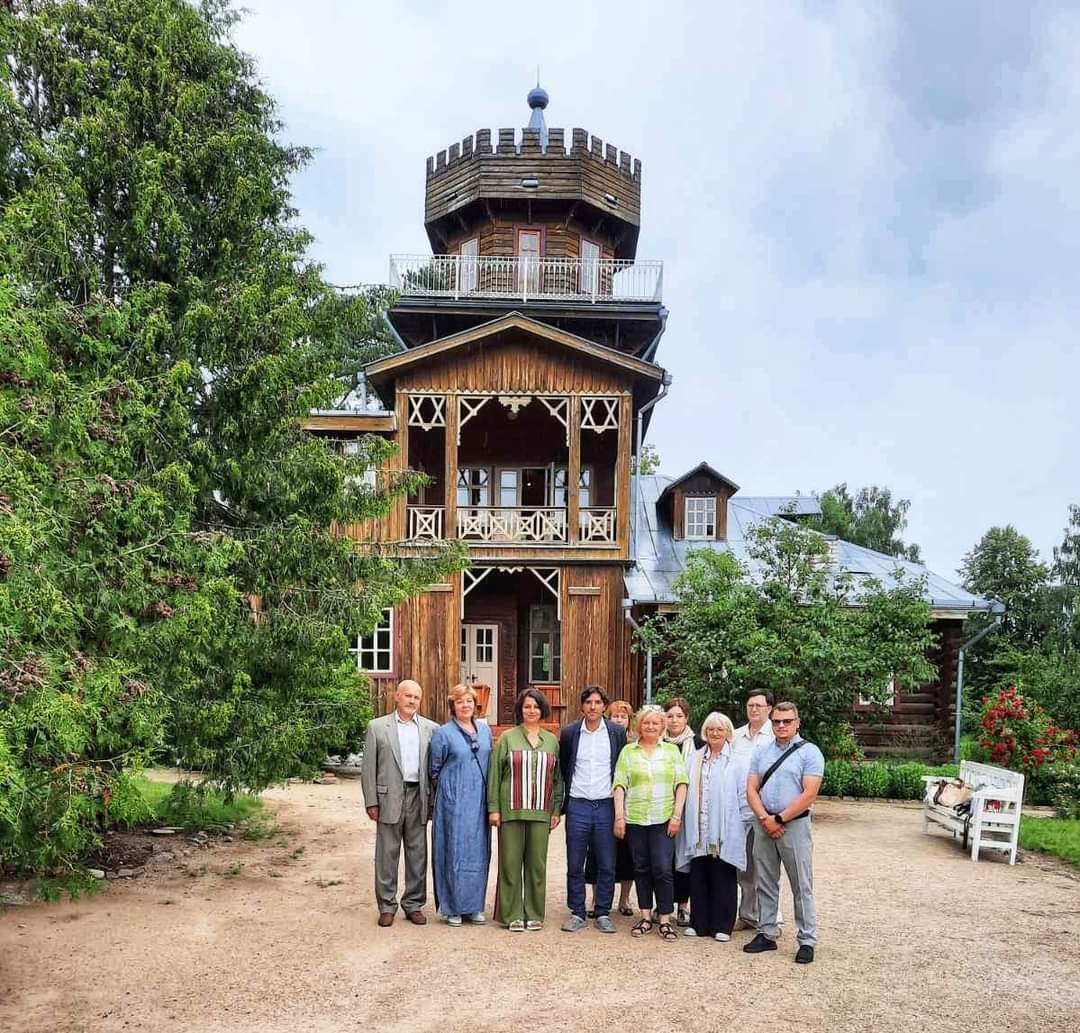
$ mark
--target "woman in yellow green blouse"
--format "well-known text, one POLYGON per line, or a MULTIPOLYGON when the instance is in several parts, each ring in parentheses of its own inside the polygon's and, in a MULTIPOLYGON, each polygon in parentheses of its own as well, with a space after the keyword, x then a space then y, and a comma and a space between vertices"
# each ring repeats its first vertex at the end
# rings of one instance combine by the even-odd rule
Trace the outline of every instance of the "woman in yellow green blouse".
POLYGON ((515 704, 516 726, 500 736, 490 763, 488 775, 489 820, 498 831, 499 849, 496 920, 505 923, 510 931, 537 931, 542 929, 545 909, 546 865, 549 834, 559 823, 563 794, 563 783, 558 764, 558 740, 541 726, 541 721, 550 717, 552 709, 543 694, 531 687, 520 693, 515 704))
POLYGON ((630 932, 638 938, 650 932, 654 924, 652 913, 654 893, 659 920, 658 933, 666 943, 679 937, 671 918, 674 907, 673 890, 673 869, 675 838, 680 831, 689 778, 680 748, 661 740, 665 726, 664 711, 657 705, 645 705, 637 715, 638 741, 627 745, 619 754, 613 783, 616 838, 628 840, 634 863, 637 902, 641 917, 630 932))

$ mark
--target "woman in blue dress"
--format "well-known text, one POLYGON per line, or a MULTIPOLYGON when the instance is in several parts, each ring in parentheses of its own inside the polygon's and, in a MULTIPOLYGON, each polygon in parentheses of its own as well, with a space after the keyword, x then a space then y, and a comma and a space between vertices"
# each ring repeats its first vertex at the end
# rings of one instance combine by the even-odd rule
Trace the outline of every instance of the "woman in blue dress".
POLYGON ((459 684, 450 690, 448 701, 453 718, 433 734, 429 750, 429 773, 435 785, 432 833, 434 882, 437 908, 451 926, 461 926, 463 920, 478 924, 485 923, 484 911, 490 859, 490 834, 486 796, 488 766, 492 751, 492 736, 489 726, 476 715, 476 693, 473 686, 459 684))

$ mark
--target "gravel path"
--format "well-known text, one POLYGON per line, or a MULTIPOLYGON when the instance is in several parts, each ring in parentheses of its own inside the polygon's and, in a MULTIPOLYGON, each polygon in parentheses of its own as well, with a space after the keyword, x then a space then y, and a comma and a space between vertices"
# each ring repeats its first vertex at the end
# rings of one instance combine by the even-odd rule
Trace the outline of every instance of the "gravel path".
POLYGON ((619 935, 559 932, 565 903, 563 835, 553 836, 549 870, 548 924, 541 934, 510 934, 496 927, 451 929, 439 921, 418 929, 400 919, 389 931, 376 928, 372 881, 373 830, 361 811, 358 782, 294 785, 267 794, 284 834, 266 843, 232 843, 198 851, 143 878, 112 884, 88 901, 12 907, 0 913, 0 1029, 8 1033, 129 1033, 136 1030, 193 1033, 326 1033, 367 1028, 393 1033, 507 1030, 527 1017, 532 1030, 645 1030, 661 1004, 666 1029, 785 1031, 967 1031, 980 1028, 1033 1032, 1075 1029, 1080 1021, 1080 880, 1071 868, 1034 854, 1014 868, 990 859, 973 865, 945 835, 923 836, 917 808, 879 803, 828 801, 819 804, 815 825, 820 945, 814 966, 795 966, 793 932, 784 934, 779 952, 750 958, 739 949, 750 933, 737 933, 729 945, 688 939, 666 946, 654 935, 638 942, 628 936, 630 920, 617 918, 619 935))

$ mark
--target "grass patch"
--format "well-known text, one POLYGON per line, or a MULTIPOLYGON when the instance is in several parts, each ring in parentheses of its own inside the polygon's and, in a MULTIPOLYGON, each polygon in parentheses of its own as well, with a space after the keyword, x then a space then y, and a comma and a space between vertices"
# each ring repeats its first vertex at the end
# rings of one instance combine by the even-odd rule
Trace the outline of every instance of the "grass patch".
POLYGON ((1058 856, 1076 867, 1080 867, 1080 819, 1047 818, 1022 816, 1019 843, 1025 849, 1037 850, 1058 856))
POLYGON ((226 828, 231 825, 242 838, 257 840, 266 839, 275 833, 272 821, 264 811, 262 801, 249 794, 236 794, 230 798, 217 789, 201 790, 190 783, 184 782, 172 784, 156 781, 140 776, 135 780, 137 788, 152 813, 151 823, 188 829, 226 828))

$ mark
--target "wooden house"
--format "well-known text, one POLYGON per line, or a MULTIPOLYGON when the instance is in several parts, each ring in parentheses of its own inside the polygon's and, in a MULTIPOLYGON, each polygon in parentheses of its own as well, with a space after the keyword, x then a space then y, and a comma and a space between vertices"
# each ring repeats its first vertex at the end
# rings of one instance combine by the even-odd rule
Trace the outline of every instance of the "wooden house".
POLYGON ((433 254, 391 256, 390 278, 399 295, 387 316, 401 350, 369 364, 364 372, 371 404, 311 415, 306 426, 315 433, 343 440, 376 433, 398 444, 397 465, 425 471, 431 482, 415 497, 401 500, 385 520, 346 529, 358 542, 390 543, 407 555, 445 538, 468 543, 470 568, 398 606, 373 635, 356 640, 356 662, 376 680, 384 710, 396 680, 412 676, 426 688, 424 711, 442 720, 445 689, 461 680, 494 686, 486 717, 494 726, 511 723, 515 696, 526 685, 542 686, 561 722, 577 716, 577 694, 586 684, 602 684, 611 696, 639 702, 648 688, 643 659, 630 649, 634 621, 672 601, 652 589, 660 564, 674 562, 659 543, 665 533, 671 542, 729 542, 738 487, 704 464, 679 480, 633 476, 634 462, 654 407, 671 381, 656 359, 665 324, 662 262, 639 259, 641 161, 578 128, 567 134, 544 123, 547 94, 538 88, 528 95, 532 116, 528 129, 481 130, 426 160, 425 223, 433 254))

